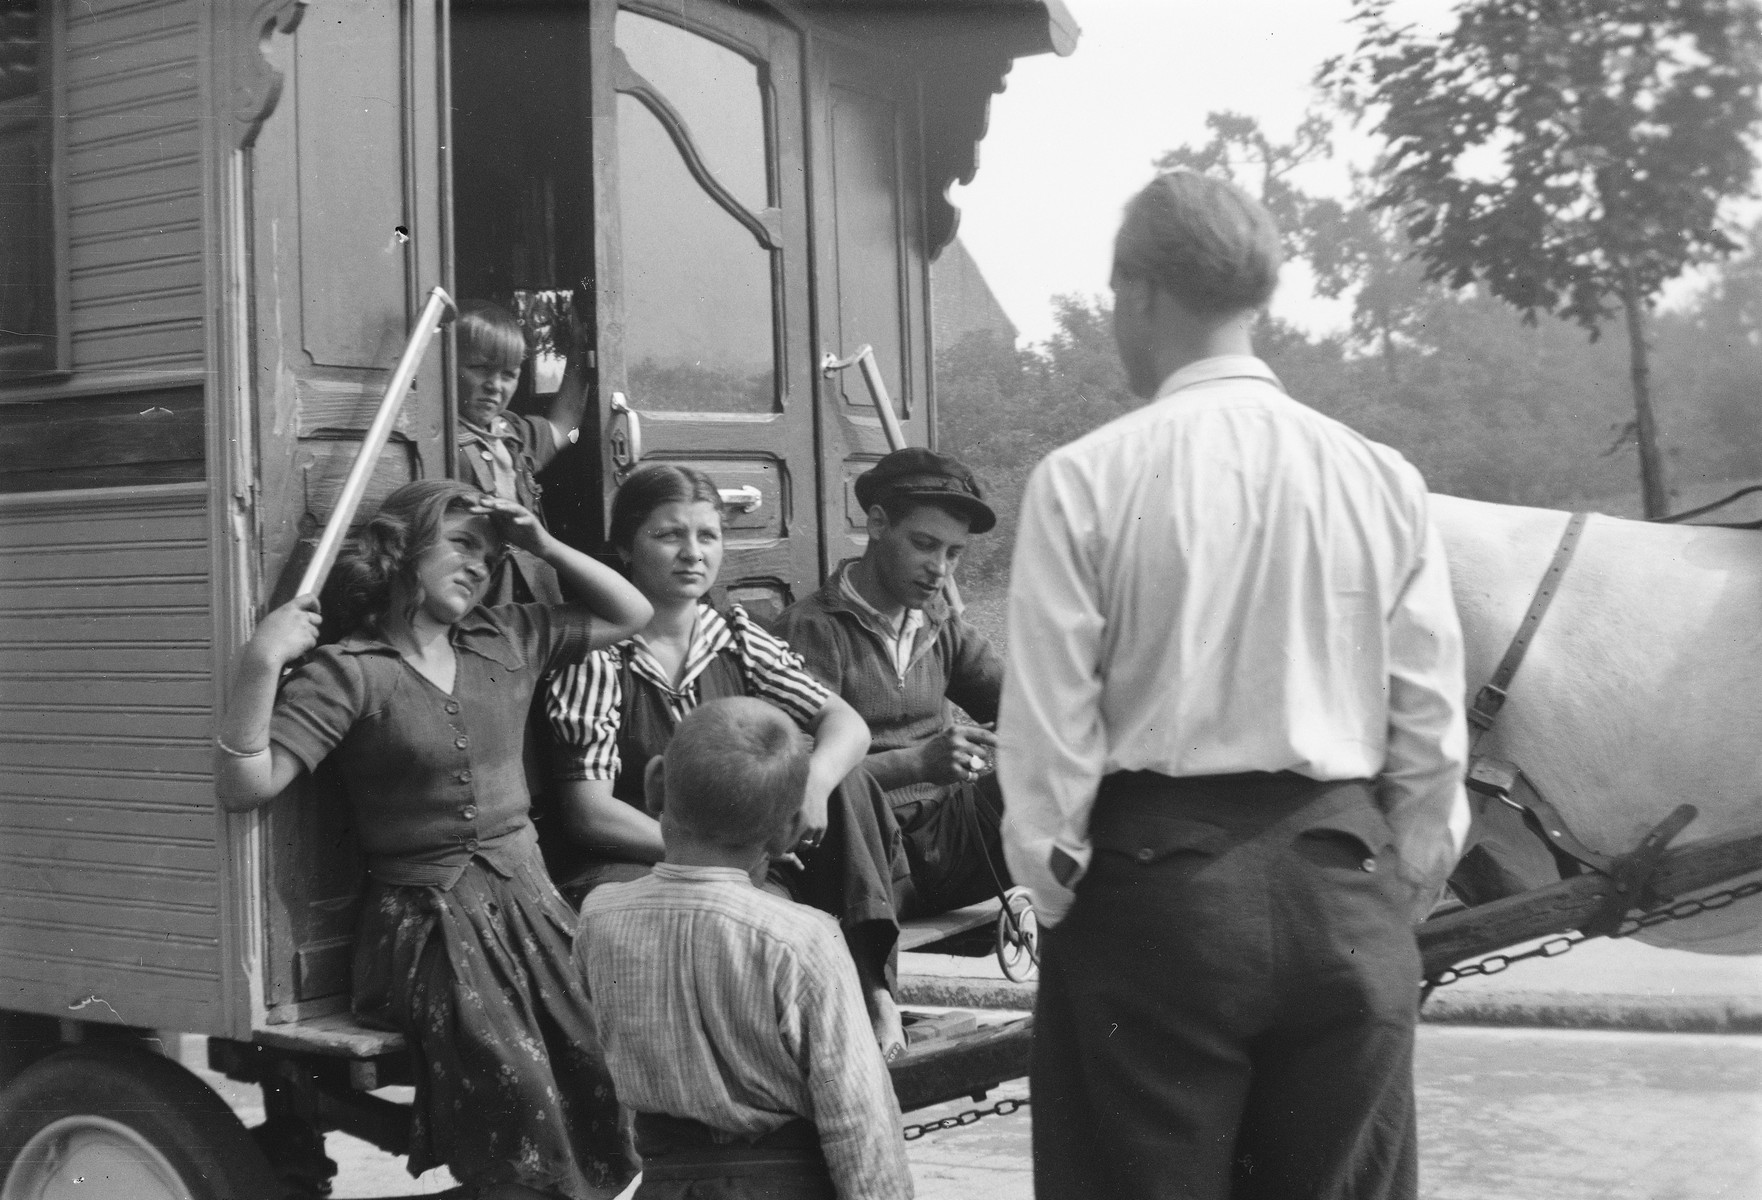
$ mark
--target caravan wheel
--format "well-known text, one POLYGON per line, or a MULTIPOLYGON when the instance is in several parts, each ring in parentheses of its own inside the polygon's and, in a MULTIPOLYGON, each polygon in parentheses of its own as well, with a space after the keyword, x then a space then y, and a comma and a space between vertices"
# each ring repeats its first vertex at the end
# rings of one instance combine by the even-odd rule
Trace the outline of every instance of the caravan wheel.
POLYGON ((243 1200, 279 1196, 284 1192, 241 1124, 217 1094, 181 1066, 138 1047, 119 1044, 63 1049, 30 1066, 0 1093, 0 1200, 243 1200))

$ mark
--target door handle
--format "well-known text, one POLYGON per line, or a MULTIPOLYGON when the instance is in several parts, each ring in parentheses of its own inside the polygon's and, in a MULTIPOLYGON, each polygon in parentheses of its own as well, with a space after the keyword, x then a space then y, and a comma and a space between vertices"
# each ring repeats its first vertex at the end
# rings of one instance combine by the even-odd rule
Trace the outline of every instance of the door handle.
POLYGON ((760 509, 763 503, 763 494, 760 488, 755 485, 745 485, 735 488, 718 488, 724 508, 749 514, 760 509))
POLYGON ((624 393, 615 390, 611 396, 611 414, 606 434, 609 456, 615 472, 620 477, 628 474, 641 459, 643 451, 640 416, 630 406, 624 393))
POLYGON ((906 441, 882 376, 872 346, 865 344, 854 355, 841 359, 828 351, 821 360, 821 374, 827 378, 854 365, 859 367, 891 451, 905 448, 906 441))

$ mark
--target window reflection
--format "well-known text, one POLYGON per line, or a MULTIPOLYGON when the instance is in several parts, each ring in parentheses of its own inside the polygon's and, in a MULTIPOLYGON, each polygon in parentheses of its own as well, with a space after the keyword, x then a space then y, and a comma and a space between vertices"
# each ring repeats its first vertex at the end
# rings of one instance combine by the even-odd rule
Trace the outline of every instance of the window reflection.
MULTIPOLYGON (((696 183, 660 121, 633 96, 618 96, 619 198, 623 240, 625 345, 631 401, 639 408, 715 412, 769 412, 774 408, 775 370, 771 260, 768 252, 696 183)), ((650 81, 684 112, 695 137, 702 133, 678 97, 651 76, 650 81)), ((730 177, 720 173, 719 160, 700 139, 699 145, 718 177, 739 194, 730 177)), ((762 135, 753 152, 763 161, 762 135)))
POLYGON ((763 95, 758 65, 730 49, 682 28, 623 10, 616 18, 615 40, 634 70, 655 87, 681 114, 713 175, 749 210, 756 212, 769 204, 763 95))

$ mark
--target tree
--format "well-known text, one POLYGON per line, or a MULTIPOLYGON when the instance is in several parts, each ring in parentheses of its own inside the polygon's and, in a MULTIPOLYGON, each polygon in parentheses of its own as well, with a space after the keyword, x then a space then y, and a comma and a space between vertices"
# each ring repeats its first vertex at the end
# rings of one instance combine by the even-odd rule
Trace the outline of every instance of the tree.
POLYGON ((1381 112, 1375 131, 1386 141, 1377 202, 1399 214, 1432 279, 1459 288, 1477 280, 1532 321, 1542 311, 1573 320, 1595 337, 1616 312, 1625 319, 1644 507, 1648 517, 1665 514, 1667 494, 1650 387, 1647 337, 1650 311, 1662 287, 1692 263, 1730 253, 1737 245, 1719 225, 1722 201, 1748 193, 1756 165, 1750 145, 1762 90, 1762 37, 1755 0, 1467 0, 1452 31, 1434 39, 1388 22, 1388 0, 1354 0, 1362 34, 1356 55, 1324 65, 1322 77, 1349 107, 1381 112))
POLYGON ((1414 249, 1391 212, 1376 205, 1372 187, 1361 173, 1354 169, 1352 192, 1347 201, 1325 198, 1312 202, 1306 217, 1305 254, 1315 278, 1315 290, 1321 295, 1335 299, 1351 290, 1353 297, 1352 335, 1356 341, 1375 346, 1390 380, 1397 379, 1396 337, 1413 338, 1416 318, 1437 290, 1415 261, 1414 249))
POLYGON ((1200 147, 1180 146, 1155 159, 1158 170, 1186 169, 1223 178, 1258 196, 1279 225, 1286 257, 1305 259, 1314 273, 1316 292, 1330 298, 1353 294, 1353 339, 1376 348, 1391 379, 1396 375, 1396 336, 1411 334, 1412 319, 1430 288, 1412 260, 1412 249, 1391 213, 1374 206, 1372 193, 1359 172, 1353 170, 1353 191, 1347 201, 1310 195, 1291 178, 1300 166, 1333 156, 1333 118, 1313 109, 1305 114, 1289 142, 1274 141, 1253 117, 1226 111, 1208 113, 1205 123, 1212 136, 1200 147))
POLYGON ((1299 166, 1332 156, 1332 121, 1313 110, 1300 122, 1290 143, 1276 143, 1263 132, 1256 118, 1227 111, 1208 112, 1205 123, 1212 136, 1199 148, 1183 146, 1164 153, 1153 163, 1159 171, 1184 169, 1225 179, 1256 195, 1278 223, 1288 257, 1306 254, 1306 236, 1313 199, 1289 178, 1299 166))

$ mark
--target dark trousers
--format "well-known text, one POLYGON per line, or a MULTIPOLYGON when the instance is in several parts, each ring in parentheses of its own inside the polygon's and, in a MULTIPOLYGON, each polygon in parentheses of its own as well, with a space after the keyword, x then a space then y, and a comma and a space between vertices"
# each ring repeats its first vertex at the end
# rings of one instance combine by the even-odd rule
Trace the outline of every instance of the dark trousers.
POLYGON ((1035 1183, 1038 1200, 1098 1197, 1209 1200, 1411 1200, 1418 1192, 1412 1057, 1420 963, 1387 825, 1364 782, 1321 784, 1292 775, 1223 776, 1178 780, 1139 771, 1106 778, 1090 824, 1094 856, 1066 919, 1044 933, 1031 1070, 1035 1183))
POLYGON ((947 786, 931 799, 903 802, 894 808, 910 869, 913 897, 900 908, 901 919, 931 916, 997 896, 1011 884, 1001 845, 1002 797, 995 774, 987 774, 974 782, 947 786))

